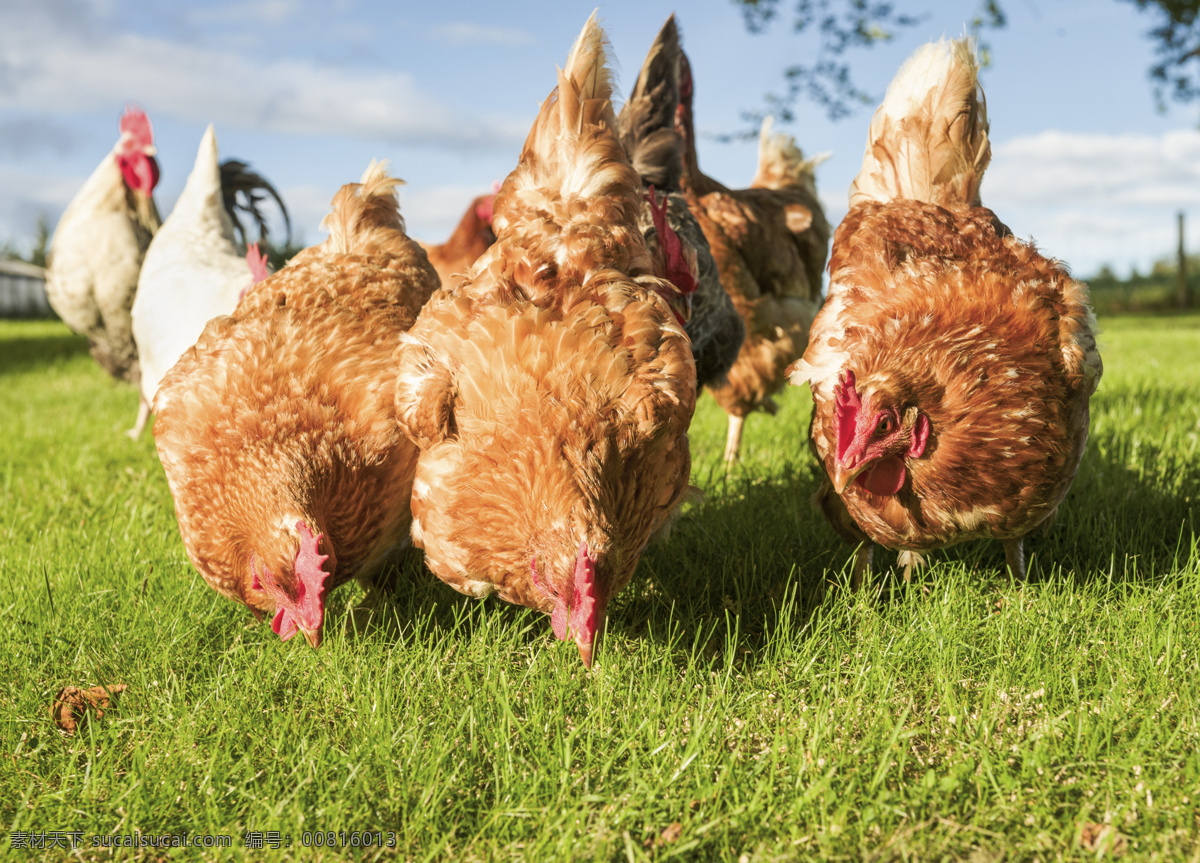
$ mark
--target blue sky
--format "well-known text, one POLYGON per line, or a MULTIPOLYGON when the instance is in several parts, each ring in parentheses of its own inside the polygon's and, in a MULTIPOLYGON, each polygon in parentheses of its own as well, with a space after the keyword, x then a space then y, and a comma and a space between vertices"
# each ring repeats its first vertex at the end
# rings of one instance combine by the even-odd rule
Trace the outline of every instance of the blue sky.
MULTIPOLYGON (((359 176, 370 158, 387 158, 408 184, 400 196, 411 234, 437 242, 447 236, 469 200, 511 170, 527 129, 594 2, 442 3, 363 0, 239 0, 183 3, 148 0, 41 0, 0 3, 0 239, 28 243, 39 212, 53 220, 115 141, 117 120, 126 101, 140 102, 154 122, 162 174, 157 200, 165 216, 182 188, 206 124, 215 123, 222 155, 246 160, 276 183, 289 205, 299 233, 311 243, 334 190, 359 176)), ((1030 237, 1085 277, 1107 261, 1121 273, 1173 252, 1176 209, 1200 217, 1200 144, 1196 107, 1157 113, 1146 71, 1151 63, 1150 18, 1119 0, 1004 0, 1010 26, 989 36, 994 64, 982 74, 992 126, 993 161, 983 185, 983 199, 1019 236, 1030 237)), ((696 80, 696 120, 701 132, 721 133, 740 128, 739 110, 758 107, 787 64, 811 55, 814 43, 780 23, 765 35, 749 35, 730 0, 643 1, 600 4, 622 92, 631 85, 649 44, 669 12, 678 15, 696 80)), ((818 170, 818 185, 832 221, 844 216, 847 189, 860 163, 872 106, 834 124, 811 104, 801 104, 797 121, 786 128, 807 153, 834 153, 818 170)), ((900 62, 923 41, 961 33, 974 1, 909 0, 908 6, 925 17, 890 43, 851 55, 858 84, 880 97, 900 62)), ((704 170, 731 186, 745 185, 755 171, 756 145, 700 140, 700 161, 704 170)), ((1194 224, 1191 248, 1200 248, 1200 224, 1194 224)))

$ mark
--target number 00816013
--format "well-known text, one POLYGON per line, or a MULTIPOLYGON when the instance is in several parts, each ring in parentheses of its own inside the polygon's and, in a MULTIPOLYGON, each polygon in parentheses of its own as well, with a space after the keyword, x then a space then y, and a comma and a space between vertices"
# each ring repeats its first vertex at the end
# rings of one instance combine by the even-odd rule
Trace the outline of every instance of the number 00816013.
POLYGON ((301 844, 306 847, 326 847, 330 848, 353 847, 396 847, 396 832, 386 831, 304 831, 301 835, 301 844))

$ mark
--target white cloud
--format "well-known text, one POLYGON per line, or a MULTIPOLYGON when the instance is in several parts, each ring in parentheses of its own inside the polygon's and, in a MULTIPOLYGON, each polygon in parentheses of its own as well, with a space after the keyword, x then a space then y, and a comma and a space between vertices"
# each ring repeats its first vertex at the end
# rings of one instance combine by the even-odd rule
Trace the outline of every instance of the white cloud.
POLYGON ((408 188, 402 187, 400 192, 401 208, 410 235, 422 241, 437 244, 444 242, 458 224, 470 204, 477 196, 489 193, 491 189, 487 185, 473 186, 461 184, 446 184, 442 185, 408 188))
POLYGON ((1186 129, 1167 132, 1158 136, 1128 134, 1110 135, 1049 131, 996 144, 982 190, 983 203, 994 210, 1021 237, 1033 237, 1046 253, 1067 261, 1076 273, 1087 277, 1107 262, 1121 272, 1132 266, 1146 267, 1152 260, 1172 253, 1175 243, 1175 212, 1200 209, 1200 132, 1186 129))
POLYGON ((244 1, 216 7, 193 8, 185 10, 188 19, 198 24, 218 23, 223 24, 235 23, 240 25, 257 24, 267 24, 276 25, 285 23, 302 12, 302 4, 297 0, 244 0, 244 1))
POLYGON ((52 230, 69 201, 79 189, 86 177, 55 175, 32 175, 28 173, 0 167, 0 228, 0 244, 10 240, 23 244, 32 236, 33 227, 39 217, 45 216, 52 230))
POLYGON ((86 26, 77 32, 56 28, 43 14, 0 14, 0 108, 56 112, 93 111, 100 105, 120 105, 133 96, 153 114, 168 114, 184 121, 289 134, 330 134, 402 144, 477 150, 519 144, 527 130, 527 120, 466 115, 421 92, 410 74, 390 70, 372 74, 320 65, 276 53, 246 55, 127 32, 113 32, 102 39, 88 37, 86 26))
POLYGON ((435 38, 453 45, 474 45, 513 46, 532 44, 535 40, 529 31, 511 28, 482 26, 472 22, 454 22, 435 27, 431 31, 435 38))

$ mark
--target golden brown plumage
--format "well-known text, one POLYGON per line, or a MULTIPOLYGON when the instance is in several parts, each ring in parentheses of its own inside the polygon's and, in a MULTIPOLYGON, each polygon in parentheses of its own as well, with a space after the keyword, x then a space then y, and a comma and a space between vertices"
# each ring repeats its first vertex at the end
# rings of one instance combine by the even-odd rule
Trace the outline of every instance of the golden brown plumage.
POLYGON ((445 243, 436 245, 422 244, 443 285, 463 278, 471 266, 495 240, 492 224, 492 215, 495 193, 476 197, 468 207, 454 231, 445 243))
POLYGON ((673 285, 655 277, 637 222, 642 188, 616 137, 604 35, 592 16, 528 136, 518 167, 508 176, 495 202, 496 243, 476 262, 467 281, 443 286, 426 306, 398 353, 397 412, 402 428, 422 448, 413 493, 413 536, 436 575, 459 590, 480 597, 497 592, 503 599, 550 612, 556 636, 571 634, 588 665, 609 599, 629 581, 645 543, 677 505, 687 486, 690 462, 686 433, 695 405, 695 371, 688 343, 669 302, 679 298, 673 285))
POLYGON ((723 285, 745 323, 745 339, 725 383, 708 389, 730 418, 725 456, 727 463, 737 460, 744 418, 754 410, 776 411, 771 396, 785 386, 787 366, 803 354, 811 324, 821 304, 821 275, 827 255, 830 229, 816 194, 814 168, 820 159, 806 160, 790 137, 771 133, 769 117, 760 136, 759 167, 750 189, 732 190, 702 173, 698 166, 692 112, 693 82, 686 54, 681 59, 681 101, 677 120, 685 141, 683 184, 690 206, 708 240, 723 285))
POLYGON ((984 536, 1003 540, 1013 574, 1024 577, 1022 538, 1050 521, 1072 482, 1086 443, 1089 399, 1102 372, 1086 288, 1029 243, 1017 240, 979 201, 979 186, 990 155, 987 120, 972 45, 963 40, 925 45, 901 68, 873 122, 862 169, 851 190, 851 210, 834 235, 829 300, 815 322, 805 359, 795 365, 792 381, 811 383, 815 405, 811 440, 829 475, 817 500, 840 534, 850 543, 866 542, 856 565, 856 582, 870 558, 871 542, 913 554, 984 536))
POLYGON ((422 249, 405 235, 394 190, 399 182, 373 163, 360 182, 340 189, 324 224, 331 231, 328 240, 297 255, 289 266, 251 288, 233 315, 215 318, 165 378, 155 398, 155 440, 175 501, 180 528, 190 559, 211 587, 259 612, 276 612, 275 630, 287 638, 298 629, 319 644, 325 592, 352 578, 367 579, 391 551, 407 543, 416 449, 396 428, 393 400, 395 351, 402 335, 439 282, 422 249), (309 533, 320 537, 318 548, 304 541, 309 533), (318 549, 328 560, 319 565, 312 555, 318 549))

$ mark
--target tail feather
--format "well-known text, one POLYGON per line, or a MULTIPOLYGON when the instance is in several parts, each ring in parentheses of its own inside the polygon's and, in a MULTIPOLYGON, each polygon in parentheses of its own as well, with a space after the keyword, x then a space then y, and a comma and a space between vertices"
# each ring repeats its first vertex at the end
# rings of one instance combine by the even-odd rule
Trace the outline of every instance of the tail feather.
POLYGON ((338 253, 364 253, 386 242, 386 237, 393 236, 392 232, 405 233, 405 225, 400 213, 396 188, 404 181, 387 173, 387 161, 372 160, 358 184, 345 184, 333 197, 330 213, 326 215, 320 226, 331 233, 324 245, 327 251, 338 253))
POLYGON ((822 153, 807 159, 791 135, 773 132, 774 117, 768 115, 763 121, 760 131, 759 154, 757 172, 751 184, 752 188, 782 189, 801 187, 816 195, 815 168, 830 157, 831 153, 822 153))
POLYGON ((558 72, 558 87, 543 104, 524 146, 518 170, 522 175, 521 186, 527 188, 556 188, 563 197, 591 198, 605 193, 613 179, 609 168, 627 161, 622 152, 615 156, 613 150, 621 150, 616 136, 591 134, 599 127, 616 130, 616 118, 611 104, 612 84, 609 68, 607 40, 593 13, 586 23, 569 56, 565 67, 558 72))
POLYGON ((215 225, 230 242, 235 242, 233 224, 222 204, 221 174, 215 128, 210 124, 201 140, 193 167, 168 221, 176 223, 197 223, 215 225))
POLYGON ((979 186, 991 156, 985 98, 978 84, 978 66, 973 39, 963 38, 949 42, 943 40, 923 46, 905 62, 890 85, 883 102, 872 119, 862 168, 850 190, 850 206, 870 201, 886 202, 896 199, 911 199, 949 207, 980 205, 979 186))
POLYGON ((675 117, 680 98, 680 64, 681 50, 678 29, 673 14, 667 20, 654 41, 642 66, 632 91, 618 118, 618 125, 621 141, 635 169, 646 183, 666 192, 679 191, 682 170, 683 143, 675 127, 675 117))
POLYGON ((263 177, 250 169, 247 163, 234 159, 229 159, 220 164, 220 180, 223 205, 233 224, 242 245, 247 243, 247 233, 240 216, 239 211, 248 215, 256 225, 260 238, 266 240, 268 233, 268 227, 260 206, 265 202, 264 192, 274 199, 282 214, 287 232, 287 243, 291 240, 290 216, 282 199, 274 187, 263 177), (237 200, 240 193, 242 200, 237 200))

